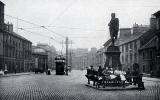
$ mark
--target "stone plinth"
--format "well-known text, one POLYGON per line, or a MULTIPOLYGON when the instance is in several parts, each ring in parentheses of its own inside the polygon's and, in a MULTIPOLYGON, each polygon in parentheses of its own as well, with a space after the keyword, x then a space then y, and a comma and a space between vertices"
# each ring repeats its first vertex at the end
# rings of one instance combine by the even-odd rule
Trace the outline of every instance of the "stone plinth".
POLYGON ((120 53, 121 53, 118 46, 117 46, 112 45, 108 47, 106 53, 105 51, 106 58, 105 67, 112 67, 110 68, 121 70, 122 69, 121 66, 120 57, 120 53))

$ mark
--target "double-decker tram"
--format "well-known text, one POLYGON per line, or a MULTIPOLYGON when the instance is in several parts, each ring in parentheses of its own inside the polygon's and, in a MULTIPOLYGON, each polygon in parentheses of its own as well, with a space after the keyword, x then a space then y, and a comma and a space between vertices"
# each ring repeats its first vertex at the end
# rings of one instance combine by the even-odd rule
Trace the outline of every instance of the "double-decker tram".
POLYGON ((58 55, 55 59, 56 67, 56 75, 64 75, 65 73, 65 59, 62 55, 58 55))

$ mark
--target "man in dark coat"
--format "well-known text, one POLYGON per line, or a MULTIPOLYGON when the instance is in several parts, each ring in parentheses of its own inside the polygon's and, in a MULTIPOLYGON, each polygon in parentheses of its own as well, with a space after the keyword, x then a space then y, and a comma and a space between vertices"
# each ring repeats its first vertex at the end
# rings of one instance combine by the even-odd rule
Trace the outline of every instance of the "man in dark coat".
POLYGON ((129 67, 128 70, 126 72, 126 79, 128 82, 132 82, 131 75, 132 77, 132 73, 129 67))
POLYGON ((93 85, 95 85, 95 79, 96 72, 92 65, 91 64, 90 69, 87 69, 87 74, 85 75, 88 79, 88 84, 90 84, 90 80, 92 80, 94 82, 93 85))

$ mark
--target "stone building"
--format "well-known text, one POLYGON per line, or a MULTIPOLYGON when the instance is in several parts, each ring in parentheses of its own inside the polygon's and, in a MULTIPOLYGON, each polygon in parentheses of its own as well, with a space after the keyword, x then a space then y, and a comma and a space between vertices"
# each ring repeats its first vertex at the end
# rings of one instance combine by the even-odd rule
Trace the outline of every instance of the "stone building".
POLYGON ((94 47, 92 48, 91 49, 88 53, 87 58, 88 62, 88 66, 92 66, 91 65, 95 67, 97 67, 97 65, 96 61, 97 63, 96 58, 97 49, 94 47))
POLYGON ((73 65, 71 65, 73 69, 85 69, 87 67, 91 66, 91 65, 95 67, 97 67, 97 60, 96 55, 97 49, 95 48, 91 48, 91 49, 89 52, 87 48, 78 48, 76 49, 70 50, 69 49, 69 54, 72 54, 70 55, 69 56, 69 60, 71 56, 72 57, 72 61, 68 61, 73 65), (71 50, 73 52, 71 53, 70 52, 71 50))
POLYGON ((54 46, 49 46, 48 44, 42 43, 38 43, 37 46, 38 47, 45 50, 46 51, 48 56, 47 55, 48 59, 48 63, 47 61, 48 65, 48 68, 53 69, 55 69, 56 65, 55 64, 55 59, 57 55, 57 54, 56 50, 54 46))
POLYGON ((104 67, 105 61, 105 56, 104 51, 105 53, 104 48, 101 48, 97 50, 96 55, 96 66, 99 66, 104 67))
POLYGON ((37 69, 43 72, 48 69, 48 55, 46 50, 41 48, 37 46, 32 46, 32 71, 36 71, 34 70, 37 69))
POLYGON ((70 55, 69 55, 69 59, 73 61, 69 61, 69 66, 70 64, 72 68, 75 69, 84 69, 87 65, 88 67, 88 59, 87 61, 88 49, 86 48, 76 48, 78 49, 69 50, 69 54, 72 54, 70 55), (71 58, 72 56, 72 60, 71 58))
POLYGON ((0 69, 7 69, 9 73, 15 72, 23 72, 30 71, 31 67, 31 51, 32 51, 31 47, 32 43, 30 41, 19 35, 14 32, 13 31, 13 25, 8 23, 6 25, 4 22, 4 5, 1 1, 0 3, 0 19, 3 19, 1 20, 0 21, 0 69))
POLYGON ((139 50, 140 56, 140 63, 141 69, 142 69, 144 73, 148 73, 151 74, 151 71, 153 76, 159 76, 160 78, 160 11, 159 11, 155 13, 154 13, 151 18, 150 21, 150 30, 147 32, 146 33, 141 40, 142 42, 142 46, 139 50))
MULTIPOLYGON (((135 24, 132 26, 134 27, 129 30, 131 31, 128 31, 128 34, 131 34, 129 35, 128 36, 124 38, 120 38, 121 41, 118 41, 118 45, 121 52, 120 58, 122 66, 122 67, 125 71, 127 68, 133 69, 132 66, 135 63, 139 63, 139 54, 138 49, 141 47, 140 42, 141 44, 140 38, 144 36, 142 35, 146 33, 145 32, 149 30, 149 26, 146 26, 135 24)), ((124 34, 123 32, 120 32, 121 35, 124 34)), ((125 33, 126 34, 126 31, 125 33)))

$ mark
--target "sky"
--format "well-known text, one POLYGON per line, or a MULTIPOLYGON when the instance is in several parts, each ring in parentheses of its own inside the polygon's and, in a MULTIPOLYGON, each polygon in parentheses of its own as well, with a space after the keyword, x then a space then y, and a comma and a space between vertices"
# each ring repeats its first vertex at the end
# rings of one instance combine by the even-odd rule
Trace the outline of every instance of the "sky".
POLYGON ((45 43, 51 45, 55 47, 57 51, 61 50, 64 51, 65 49, 64 43, 65 37, 69 37, 69 48, 89 48, 94 47, 99 48, 103 47, 103 45, 110 37, 108 28, 108 24, 111 18, 110 16, 112 12, 116 12, 116 17, 119 18, 120 24, 120 28, 131 28, 134 23, 145 25, 149 25, 149 19, 151 15, 160 9, 160 0, 1 0, 5 5, 5 22, 13 23, 14 27, 14 31, 23 36, 31 41, 34 45, 38 43, 45 43), (46 26, 44 27, 41 26, 46 26))

